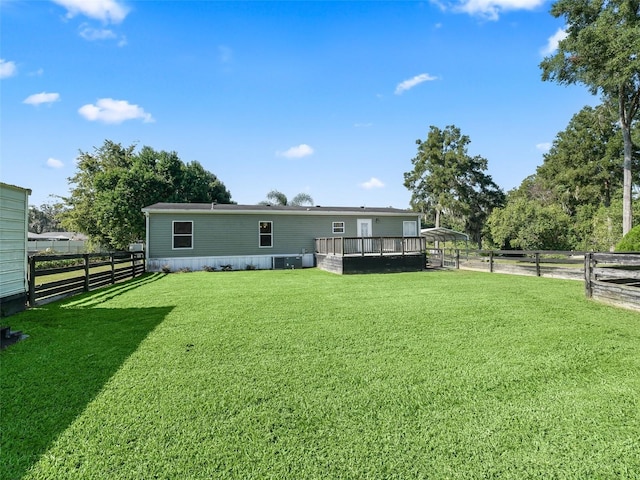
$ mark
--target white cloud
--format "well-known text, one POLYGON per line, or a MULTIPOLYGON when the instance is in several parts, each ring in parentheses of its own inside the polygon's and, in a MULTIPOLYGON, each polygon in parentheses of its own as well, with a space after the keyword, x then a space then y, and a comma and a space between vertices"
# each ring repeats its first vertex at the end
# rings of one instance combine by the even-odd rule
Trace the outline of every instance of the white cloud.
POLYGON ((114 39, 118 37, 112 30, 108 29, 96 29, 89 26, 85 24, 83 24, 80 29, 79 33, 82 38, 89 41, 103 40, 114 39))
POLYGON ((48 103, 50 104, 60 100, 60 96, 59 93, 52 93, 40 92, 42 93, 33 94, 27 97, 23 102, 23 103, 35 106, 48 103))
POLYGON ((505 11, 514 10, 532 10, 544 4, 546 0, 461 0, 454 4, 453 9, 459 11, 472 15, 476 15, 489 20, 498 20, 500 13, 505 11))
POLYGON ((314 149, 310 146, 306 144, 300 144, 300 145, 292 147, 287 150, 283 152, 277 152, 278 155, 287 158, 302 158, 314 154, 314 149))
POLYGON ((154 122, 152 115, 145 112, 143 108, 136 105, 129 104, 128 101, 120 100, 116 100, 109 98, 103 98, 97 100, 96 104, 88 104, 81 107, 78 111, 81 116, 90 121, 99 121, 110 124, 118 124, 128 120, 141 119, 146 123, 154 122))
POLYGON ((129 12, 129 9, 120 2, 116 0, 51 0, 55 3, 62 6, 67 9, 67 17, 72 18, 79 14, 108 23, 121 23, 129 12))
POLYGON ((536 149, 545 153, 549 151, 551 149, 552 145, 550 142, 545 142, 537 144, 536 145, 536 149))
POLYGON ((412 78, 404 81, 398 84, 396 88, 394 93, 397 95, 401 95, 405 91, 409 90, 414 87, 424 82, 436 80, 438 78, 425 73, 423 73, 412 78))
POLYGON ((568 33, 564 29, 560 28, 556 32, 555 34, 548 38, 547 44, 541 51, 541 55, 545 56, 553 54, 558 48, 558 45, 560 41, 567 37, 568 33))
POLYGON ((371 179, 365 182, 360 184, 361 187, 365 189, 383 188, 384 187, 384 183, 378 179, 374 177, 371 177, 371 179))
POLYGON ((57 159, 53 158, 49 158, 46 162, 46 165, 50 168, 58 169, 64 167, 64 163, 61 161, 57 159))
POLYGON ((17 68, 14 61, 7 61, 3 59, 0 59, 0 79, 11 77, 17 73, 17 68))

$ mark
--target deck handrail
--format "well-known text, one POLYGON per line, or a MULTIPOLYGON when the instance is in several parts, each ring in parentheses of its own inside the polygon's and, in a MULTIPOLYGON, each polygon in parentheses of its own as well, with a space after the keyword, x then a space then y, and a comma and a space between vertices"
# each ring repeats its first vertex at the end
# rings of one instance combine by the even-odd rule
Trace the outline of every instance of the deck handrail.
POLYGON ((350 255, 414 255, 424 252, 426 247, 426 241, 424 237, 417 236, 413 237, 392 237, 388 236, 380 237, 344 237, 323 237, 315 239, 315 252, 318 254, 343 256, 350 255))

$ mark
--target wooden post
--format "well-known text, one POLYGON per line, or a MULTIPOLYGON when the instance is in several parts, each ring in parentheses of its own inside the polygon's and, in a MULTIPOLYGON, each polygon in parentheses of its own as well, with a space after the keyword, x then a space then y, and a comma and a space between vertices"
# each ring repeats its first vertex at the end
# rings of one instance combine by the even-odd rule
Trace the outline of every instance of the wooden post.
POLYGON ((536 274, 539 278, 541 276, 540 261, 540 254, 539 252, 535 252, 535 260, 536 270, 536 274))
POLYGON ((132 253, 130 253, 131 257, 132 267, 132 278, 135 278, 136 274, 135 261, 135 255, 132 253))
POLYGON ((489 270, 492 274, 493 272, 493 266, 494 258, 493 260, 494 254, 493 250, 492 252, 491 250, 489 253, 489 270))
POLYGON ((587 298, 592 298, 592 257, 593 253, 586 253, 584 259, 584 264, 585 286, 585 294, 587 298))
POLYGON ((36 265, 36 259, 35 255, 33 256, 29 256, 28 259, 29 270, 28 285, 29 292, 28 293, 28 302, 31 307, 35 306, 36 301, 35 294, 36 265))
POLYGON ((113 252, 110 256, 111 270, 111 284, 114 284, 115 282, 115 268, 114 257, 113 252))
POLYGON ((383 256, 383 243, 384 241, 382 237, 381 236, 379 240, 380 242, 380 256, 383 256))
POLYGON ((88 293, 90 285, 89 278, 89 254, 84 253, 86 254, 83 254, 84 264, 84 291, 88 293))
POLYGON ((460 251, 461 250, 457 249, 455 251, 455 268, 458 269, 460 268, 460 251))

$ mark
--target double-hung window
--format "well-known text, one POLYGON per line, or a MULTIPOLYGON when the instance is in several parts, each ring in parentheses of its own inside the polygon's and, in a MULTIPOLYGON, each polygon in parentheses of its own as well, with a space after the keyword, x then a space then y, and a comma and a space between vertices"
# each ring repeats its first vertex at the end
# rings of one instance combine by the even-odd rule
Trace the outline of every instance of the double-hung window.
POLYGON ((193 249, 193 221, 174 221, 173 224, 173 242, 172 240, 173 249, 193 249))
POLYGON ((264 248, 273 247, 273 234, 272 221, 259 221, 259 247, 264 248))
POLYGON ((338 222, 332 222, 332 233, 335 234, 343 234, 345 231, 345 222, 341 221, 336 221, 338 222))

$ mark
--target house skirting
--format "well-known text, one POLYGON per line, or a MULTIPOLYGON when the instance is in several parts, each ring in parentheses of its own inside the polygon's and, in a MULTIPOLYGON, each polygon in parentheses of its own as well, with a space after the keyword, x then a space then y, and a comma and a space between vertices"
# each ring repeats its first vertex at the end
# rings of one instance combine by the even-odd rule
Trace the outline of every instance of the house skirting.
POLYGON ((423 252, 409 255, 360 255, 346 256, 327 254, 316 254, 317 267, 323 270, 339 274, 391 273, 418 271, 426 269, 426 256, 423 252))
POLYGON ((204 270, 206 266, 220 270, 227 266, 234 270, 259 269, 264 270, 278 268, 305 268, 314 266, 314 254, 309 253, 307 254, 275 255, 231 256, 186 257, 150 258, 147 261, 147 271, 152 272, 159 272, 167 269, 172 272, 188 269, 192 271, 204 270))
POLYGON ((22 311, 26 309, 27 299, 27 292, 6 296, 0 299, 0 317, 5 317, 22 311))

